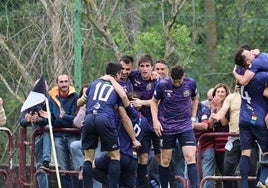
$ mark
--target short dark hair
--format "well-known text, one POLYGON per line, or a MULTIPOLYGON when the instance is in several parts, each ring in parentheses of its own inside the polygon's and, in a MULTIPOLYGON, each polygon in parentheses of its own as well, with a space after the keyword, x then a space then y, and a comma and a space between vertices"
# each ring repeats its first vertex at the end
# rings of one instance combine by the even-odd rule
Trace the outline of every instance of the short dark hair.
POLYGON ((127 96, 130 101, 134 99, 135 98, 141 99, 140 98, 140 96, 138 92, 134 91, 129 91, 128 93, 127 91, 127 96))
POLYGON ((139 65, 142 63, 146 62, 150 62, 150 63, 153 67, 153 60, 152 56, 148 54, 146 54, 142 55, 139 59, 138 64, 139 65))
POLYGON ((246 65, 246 59, 244 55, 242 55, 242 54, 245 49, 246 48, 239 47, 235 52, 233 58, 235 64, 241 66, 241 67, 245 67, 246 65))
POLYGON ((134 60, 133 56, 129 55, 124 55, 120 57, 119 62, 122 61, 127 64, 131 64, 129 63, 133 64, 134 60))
POLYGON ((106 74, 108 75, 115 76, 116 74, 121 72, 122 66, 120 63, 113 62, 109 62, 106 67, 106 74))
POLYGON ((242 48, 246 50, 250 50, 248 51, 252 50, 252 48, 249 44, 244 44, 240 46, 242 48))
POLYGON ((171 77, 173 80, 177 80, 182 78, 184 75, 184 69, 180 66, 174 66, 173 68, 172 66, 171 73, 171 77))
POLYGON ((160 60, 155 61, 155 64, 160 63, 166 65, 168 68, 168 64, 167 60, 163 59, 158 59, 160 60))

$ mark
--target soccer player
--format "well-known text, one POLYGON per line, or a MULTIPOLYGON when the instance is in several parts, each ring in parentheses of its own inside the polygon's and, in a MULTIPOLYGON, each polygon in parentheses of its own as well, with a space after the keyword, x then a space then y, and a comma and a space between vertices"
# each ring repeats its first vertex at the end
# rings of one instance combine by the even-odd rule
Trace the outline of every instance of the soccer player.
MULTIPOLYGON (((121 157, 120 162, 121 169, 120 182, 120 187, 136 187, 137 173, 138 159, 136 149, 134 149, 131 138, 129 137, 122 124, 119 124, 118 131, 119 138, 120 144, 120 153, 121 157)), ((149 128, 147 123, 147 119, 138 111, 129 104, 126 108, 127 113, 131 120, 135 133, 136 138, 140 141, 143 136, 145 131, 149 128)), ((93 166, 93 174, 94 178, 106 185, 109 183, 107 175, 110 159, 107 154, 95 159, 93 166)), ((132 91, 127 93, 129 100, 131 100, 134 98, 139 98, 138 94, 134 91, 132 91)))
MULTIPOLYGON (((234 67, 233 72, 233 74, 241 85, 247 85, 249 81, 253 78, 257 71, 268 71, 268 60, 267 53, 259 53, 261 52, 257 49, 252 50, 249 45, 244 45, 240 47, 245 50, 244 51, 243 53, 249 53, 256 58, 253 59, 249 62, 250 66, 248 66, 243 75, 238 74, 236 67, 234 67)), ((239 66, 242 66, 239 62, 242 62, 242 60, 240 60, 238 63, 239 66)))
POLYGON ((128 55, 125 55, 120 57, 119 63, 122 65, 121 76, 119 83, 124 89, 126 93, 130 91, 133 91, 133 87, 131 81, 128 77, 130 74, 133 68, 133 64, 134 58, 132 56, 128 55))
MULTIPOLYGON (((268 160, 268 131, 264 119, 266 114, 268 110, 267 99, 263 95, 263 91, 265 87, 265 83, 268 81, 267 72, 256 72, 255 76, 252 79, 246 86, 241 86, 241 102, 239 123, 240 141, 242 152, 239 164, 242 181, 242 188, 248 188, 249 160, 251 153, 252 148, 254 147, 255 141, 257 141, 262 151, 264 160, 268 160)), ((234 60, 235 64, 242 66, 243 68, 248 69, 252 61, 259 61, 259 63, 265 63, 265 59, 260 55, 255 58, 255 56, 247 50, 242 48, 238 48, 234 55, 234 60)), ((268 175, 268 166, 261 166, 259 178, 259 184, 264 185, 266 179, 268 175)))
POLYGON ((198 184, 198 179, 196 161, 195 157, 196 151, 196 141, 193 129, 193 123, 195 120, 198 104, 198 96, 196 82, 192 79, 185 76, 183 68, 179 66, 176 66, 171 69, 171 78, 160 80, 155 89, 151 106, 151 112, 153 120, 153 125, 156 135, 160 137, 161 136, 163 141, 161 151, 161 164, 159 168, 160 182, 162 188, 167 188, 170 174, 169 170, 169 166, 172 154, 172 150, 175 146, 177 138, 178 139, 182 147, 183 154, 187 164, 188 177, 189 177, 192 188, 197 188, 198 184))
POLYGON ((146 117, 148 121, 148 125, 149 125, 151 129, 145 133, 141 142, 142 147, 138 149, 138 156, 139 160, 138 169, 138 183, 137 181, 138 186, 148 186, 149 181, 148 180, 147 163, 148 165, 149 154, 153 145, 154 152, 157 157, 159 162, 160 154, 160 139, 156 135, 153 129, 152 119, 151 115, 150 108, 151 101, 156 83, 157 80, 151 79, 153 67, 153 60, 150 54, 145 54, 140 57, 138 61, 138 70, 133 70, 129 76, 129 78, 133 85, 134 90, 140 95, 140 99, 144 101, 143 105, 140 110, 141 110, 142 115, 146 117))
POLYGON ((156 61, 155 64, 155 68, 154 66, 155 71, 159 74, 161 78, 167 78, 169 75, 169 68, 166 60, 162 59, 160 59, 156 61))
POLYGON ((84 123, 82 127, 82 148, 85 153, 85 161, 83 167, 83 181, 84 187, 93 187, 92 174, 92 163, 94 159, 95 150, 98 144, 98 137, 100 137, 101 144, 101 148, 103 151, 107 151, 110 159, 108 174, 109 176, 109 187, 117 187, 119 183, 120 173, 120 155, 119 148, 118 133, 117 128, 115 124, 116 115, 115 110, 115 105, 121 102, 126 106, 129 104, 126 93, 125 92, 118 82, 121 76, 122 64, 112 62, 107 64, 106 69, 106 75, 110 75, 113 79, 109 81, 102 79, 97 79, 91 83, 86 92, 78 101, 78 106, 82 105, 87 101, 87 109, 85 118, 84 123), (118 87, 113 87, 116 85, 118 87))

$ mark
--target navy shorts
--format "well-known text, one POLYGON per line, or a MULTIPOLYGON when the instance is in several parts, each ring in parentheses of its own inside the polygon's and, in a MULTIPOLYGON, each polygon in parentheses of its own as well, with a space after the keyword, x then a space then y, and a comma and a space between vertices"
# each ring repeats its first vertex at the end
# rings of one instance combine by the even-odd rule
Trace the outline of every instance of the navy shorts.
POLYGON ((266 127, 267 126, 262 127, 253 125, 247 122, 242 121, 242 122, 239 123, 240 141, 242 151, 243 150, 250 149, 254 148, 255 142, 256 141, 257 141, 262 150, 262 152, 268 152, 268 131, 266 127))
POLYGON ((171 149, 175 148, 177 139, 178 139, 179 142, 181 147, 186 146, 196 146, 196 140, 195 135, 193 130, 189 130, 181 133, 170 135, 162 135, 162 141, 161 148, 164 149, 171 149))
POLYGON ((104 117, 97 114, 87 114, 83 125, 82 128, 82 148, 83 150, 92 149, 96 149, 98 145, 98 138, 100 138, 101 146, 101 150, 104 151, 114 151, 118 149, 119 149, 118 132, 115 126, 112 122, 112 120, 110 120, 104 117))
POLYGON ((141 141, 142 147, 137 150, 138 154, 143 153, 150 153, 150 152, 152 148, 152 143, 153 145, 153 149, 155 154, 159 154, 160 152, 160 137, 157 136, 154 131, 150 130, 145 132, 143 137, 141 141))

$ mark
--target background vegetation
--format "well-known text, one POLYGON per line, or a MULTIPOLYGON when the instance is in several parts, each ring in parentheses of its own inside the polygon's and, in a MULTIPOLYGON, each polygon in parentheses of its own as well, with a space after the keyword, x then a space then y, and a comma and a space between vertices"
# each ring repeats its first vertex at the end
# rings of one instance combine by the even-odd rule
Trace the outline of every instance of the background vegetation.
MULTIPOLYGON (((233 68, 232 54, 239 45, 246 43, 267 52, 267 40, 268 8, 265 0, 139 0, 108 0, 85 0, 81 2, 77 0, 1 0, 0 5, 0 81, 1 97, 3 98, 8 120, 6 126, 12 130, 13 134, 17 139, 19 132, 19 126, 18 121, 22 104, 32 87, 35 80, 39 78, 41 74, 45 75, 50 87, 54 86, 56 76, 61 72, 67 72, 71 77, 73 83, 78 90, 80 85, 89 82, 103 74, 106 62, 115 61, 123 54, 131 54, 137 60, 141 54, 150 53, 155 59, 166 58, 171 66, 177 64, 183 65, 186 69, 188 75, 196 79, 202 100, 204 99, 207 90, 219 82, 225 82, 231 87, 233 83, 231 72, 233 68), (76 69, 81 67, 81 73, 76 69)), ((1 161, 6 160, 7 152, 6 139, 1 135, 0 141, 1 161)), ((16 149, 13 163, 17 163, 18 154, 16 149)), ((15 145, 19 144, 16 139, 15 145)))

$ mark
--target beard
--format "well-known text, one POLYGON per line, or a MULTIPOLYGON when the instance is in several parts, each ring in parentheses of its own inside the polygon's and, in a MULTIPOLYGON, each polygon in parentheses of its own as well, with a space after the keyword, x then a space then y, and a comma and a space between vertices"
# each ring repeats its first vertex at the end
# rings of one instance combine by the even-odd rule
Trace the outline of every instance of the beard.
POLYGON ((63 94, 64 93, 68 92, 69 88, 66 86, 62 87, 61 86, 60 90, 63 94))

